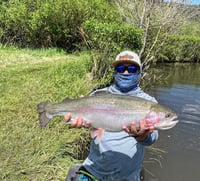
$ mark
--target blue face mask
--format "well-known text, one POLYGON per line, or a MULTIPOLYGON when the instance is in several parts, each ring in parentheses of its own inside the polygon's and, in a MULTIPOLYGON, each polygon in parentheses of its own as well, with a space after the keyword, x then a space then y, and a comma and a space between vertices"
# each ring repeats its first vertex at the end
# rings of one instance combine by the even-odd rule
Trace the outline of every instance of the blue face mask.
POLYGON ((125 93, 130 91, 138 87, 138 85, 140 78, 140 74, 141 76, 140 72, 136 73, 123 74, 121 73, 116 72, 114 76, 114 79, 116 87, 122 92, 126 92, 125 93))

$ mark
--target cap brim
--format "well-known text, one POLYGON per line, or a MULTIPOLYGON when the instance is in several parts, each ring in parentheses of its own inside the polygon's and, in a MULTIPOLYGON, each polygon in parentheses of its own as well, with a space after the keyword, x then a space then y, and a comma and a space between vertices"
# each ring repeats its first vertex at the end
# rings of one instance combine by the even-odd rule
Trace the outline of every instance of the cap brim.
POLYGON ((119 61, 114 61, 112 64, 114 67, 121 64, 129 64, 136 65, 140 67, 140 65, 136 62, 135 62, 132 60, 117 60, 119 61))

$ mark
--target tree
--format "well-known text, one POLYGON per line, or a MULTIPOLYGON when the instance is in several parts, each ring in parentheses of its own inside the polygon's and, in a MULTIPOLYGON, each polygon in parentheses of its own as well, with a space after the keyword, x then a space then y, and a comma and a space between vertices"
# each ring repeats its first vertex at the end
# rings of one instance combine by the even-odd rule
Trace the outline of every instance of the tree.
POLYGON ((191 6, 188 5, 189 1, 185 0, 179 1, 171 0, 167 1, 151 0, 115 0, 115 4, 117 5, 119 11, 123 17, 127 24, 131 24, 137 26, 143 30, 143 45, 139 53, 140 56, 143 62, 143 70, 147 69, 154 59, 154 58, 159 52, 167 39, 169 35, 175 34, 179 31, 183 24, 185 24, 188 18, 190 18, 199 14, 199 11, 197 10, 191 12, 191 6))

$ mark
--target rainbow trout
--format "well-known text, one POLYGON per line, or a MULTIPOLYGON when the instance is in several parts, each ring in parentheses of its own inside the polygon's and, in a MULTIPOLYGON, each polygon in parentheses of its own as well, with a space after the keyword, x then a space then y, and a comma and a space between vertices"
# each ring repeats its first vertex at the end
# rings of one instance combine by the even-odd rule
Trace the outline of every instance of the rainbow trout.
POLYGON ((49 122, 53 118, 57 116, 64 116, 65 114, 70 112, 72 114, 72 118, 78 116, 83 116, 83 124, 87 121, 91 122, 91 127, 108 131, 114 132, 121 131, 124 125, 130 126, 131 122, 135 122, 136 127, 139 127, 139 120, 145 120, 147 127, 153 126, 155 130, 156 129, 161 130, 169 129, 175 126, 178 122, 176 113, 169 109, 157 103, 152 102, 141 98, 136 97, 119 95, 109 94, 102 95, 91 96, 75 99, 66 99, 62 102, 54 104, 46 102, 39 103, 37 108, 39 115, 39 119, 41 127, 45 127, 49 122))

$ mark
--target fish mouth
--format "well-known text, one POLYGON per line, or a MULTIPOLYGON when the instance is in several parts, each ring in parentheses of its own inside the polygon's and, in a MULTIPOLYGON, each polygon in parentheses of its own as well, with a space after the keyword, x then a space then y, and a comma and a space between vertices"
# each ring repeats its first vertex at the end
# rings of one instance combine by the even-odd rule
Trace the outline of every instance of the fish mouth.
POLYGON ((156 123, 154 127, 160 130, 165 130, 173 128, 175 126, 177 126, 175 125, 179 122, 178 117, 179 116, 175 116, 171 117, 165 118, 165 120, 158 123, 156 123))
POLYGON ((170 118, 166 118, 169 120, 171 120, 171 122, 176 121, 178 121, 178 116, 174 116, 170 118))

